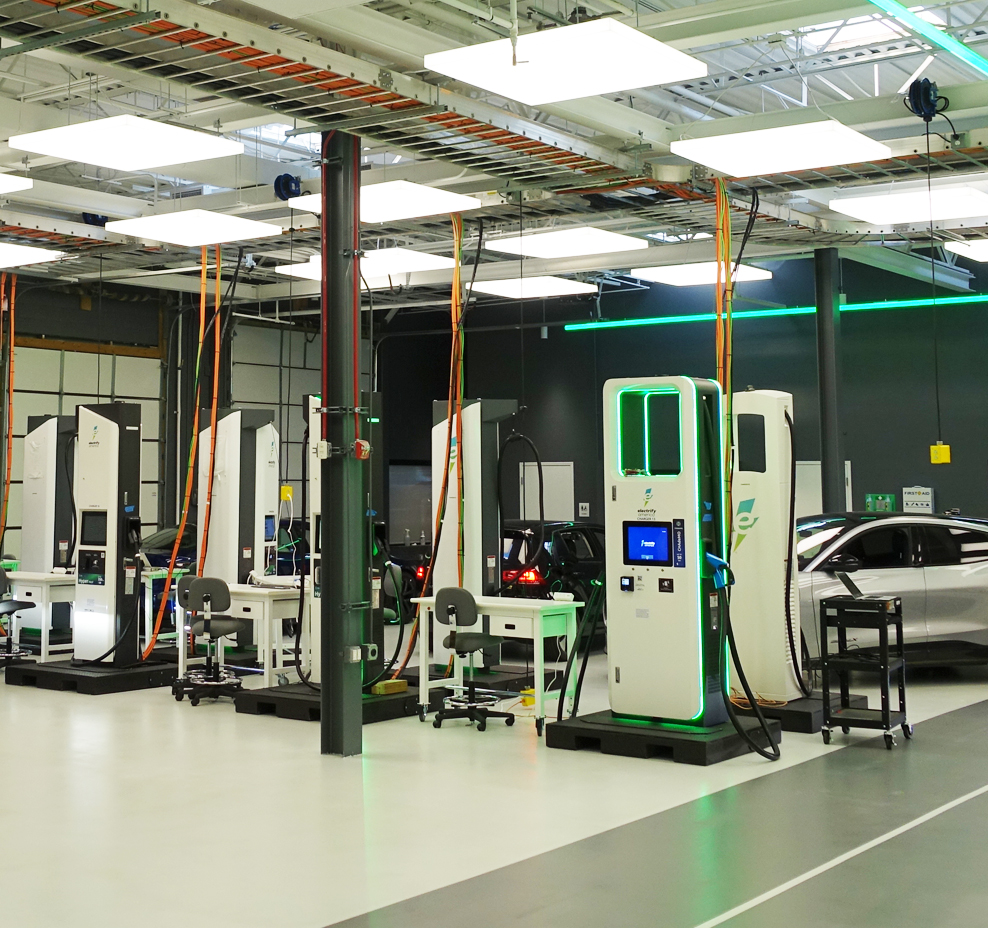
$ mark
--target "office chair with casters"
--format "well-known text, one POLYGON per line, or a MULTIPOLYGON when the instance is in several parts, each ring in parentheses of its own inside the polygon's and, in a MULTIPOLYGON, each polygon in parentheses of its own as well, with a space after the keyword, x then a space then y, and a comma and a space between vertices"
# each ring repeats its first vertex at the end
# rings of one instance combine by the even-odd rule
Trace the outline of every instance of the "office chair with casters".
MULTIPOLYGON (((0 568, 0 622, 6 619, 6 634, 0 649, 0 669, 29 657, 29 651, 14 644, 13 626, 15 613, 36 607, 36 603, 31 601, 21 601, 5 598, 9 595, 10 585, 5 569, 0 568)), ((42 621, 47 621, 48 617, 44 616, 42 621)))
POLYGON ((476 652, 503 644, 503 638, 479 632, 469 632, 459 630, 476 625, 478 618, 476 602, 471 592, 461 588, 448 587, 439 590, 435 597, 434 614, 440 623, 452 626, 451 632, 443 641, 443 646, 452 650, 461 658, 469 657, 469 680, 463 693, 445 698, 443 708, 438 711, 433 723, 435 728, 440 728, 444 720, 462 718, 477 721, 477 731, 485 731, 488 718, 503 718, 509 727, 514 724, 514 714, 507 712, 496 711, 492 708, 500 700, 492 693, 477 694, 473 675, 473 656, 476 652))
MULTIPOLYGON (((206 662, 203 668, 189 669, 183 677, 176 679, 172 685, 172 693, 178 702, 188 695, 192 706, 197 706, 203 697, 234 696, 242 687, 242 682, 234 672, 223 667, 216 653, 219 639, 242 632, 248 624, 244 621, 224 616, 213 616, 214 611, 222 613, 230 608, 231 599, 228 585, 221 579, 185 575, 178 581, 177 598, 183 609, 201 614, 191 626, 192 635, 206 637, 206 662)), ((178 647, 186 647, 184 630, 178 636, 178 647)))

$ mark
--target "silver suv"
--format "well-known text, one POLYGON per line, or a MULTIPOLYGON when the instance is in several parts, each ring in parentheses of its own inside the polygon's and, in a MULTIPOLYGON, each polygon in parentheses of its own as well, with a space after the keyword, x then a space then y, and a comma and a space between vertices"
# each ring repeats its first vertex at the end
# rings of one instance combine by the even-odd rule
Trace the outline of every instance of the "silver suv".
MULTIPOLYGON (((797 526, 797 548, 802 629, 812 657, 819 655, 819 601, 824 598, 848 592, 835 573, 845 570, 863 594, 894 594, 902 597, 904 633, 911 664, 988 663, 988 522, 945 516, 914 516, 891 513, 838 513, 798 519, 797 526)), ((859 649, 877 646, 877 632, 859 631, 853 643, 859 649)))

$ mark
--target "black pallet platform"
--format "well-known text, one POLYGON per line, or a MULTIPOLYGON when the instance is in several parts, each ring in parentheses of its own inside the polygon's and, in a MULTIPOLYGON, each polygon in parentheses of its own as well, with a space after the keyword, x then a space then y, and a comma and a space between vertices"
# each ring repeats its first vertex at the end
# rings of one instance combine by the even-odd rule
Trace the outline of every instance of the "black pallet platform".
POLYGON ((128 668, 72 666, 70 661, 27 665, 11 665, 5 672, 6 684, 28 686, 54 690, 73 691, 88 695, 101 695, 168 686, 176 679, 175 665, 150 663, 128 668))
POLYGON ((36 666, 37 662, 33 658, 19 657, 9 658, 0 653, 0 670, 4 670, 10 667, 23 665, 36 666))
MULTIPOLYGON (((822 697, 814 696, 794 700, 781 707, 761 707, 763 715, 768 719, 778 720, 782 726, 782 731, 815 734, 821 731, 823 723, 823 704, 822 697)), ((849 698, 849 706, 856 709, 868 709, 868 697, 851 694, 849 698)), ((840 706, 840 693, 831 695, 832 712, 836 712, 840 706)), ((742 716, 755 718, 752 710, 736 707, 737 713, 742 716)))
MULTIPOLYGON (((274 715, 279 718, 307 721, 319 721, 321 717, 320 694, 304 684, 300 683, 277 687, 241 690, 234 698, 236 712, 258 715, 274 715)), ((364 695, 362 703, 364 724, 418 715, 418 692, 417 687, 404 692, 385 695, 364 695)), ((430 712, 441 707, 443 694, 438 689, 431 694, 430 712)))
MULTIPOLYGON (((714 728, 693 732, 663 727, 660 723, 619 721, 609 710, 562 721, 547 723, 545 730, 545 742, 548 747, 576 750, 597 750, 601 753, 643 758, 660 757, 671 758, 674 762, 706 766, 749 753, 751 749, 729 721, 714 728)), ((756 720, 744 718, 741 722, 753 739, 763 747, 767 747, 766 739, 756 720)), ((769 720, 769 727, 776 742, 782 742, 782 728, 778 721, 769 720)))
MULTIPOLYGON (((474 682, 479 689, 486 689, 516 692, 534 686, 534 668, 529 668, 507 665, 496 665, 488 671, 475 670, 474 682)), ((409 682, 409 689, 417 694, 419 673, 418 667, 409 667, 400 675, 409 682)), ((562 672, 545 671, 544 686, 548 686, 554 677, 561 683, 562 672)), ((430 674, 430 680, 438 680, 443 676, 441 672, 433 670, 430 674)), ((466 685, 469 681, 468 670, 464 668, 463 680, 466 685)))

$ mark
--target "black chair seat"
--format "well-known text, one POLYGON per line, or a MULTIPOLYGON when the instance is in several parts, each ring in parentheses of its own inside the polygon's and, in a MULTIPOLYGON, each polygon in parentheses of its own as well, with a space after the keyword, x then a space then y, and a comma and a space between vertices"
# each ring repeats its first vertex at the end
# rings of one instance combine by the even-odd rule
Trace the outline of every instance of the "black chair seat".
POLYGON ((19 611, 35 608, 37 603, 30 601, 4 600, 0 602, 0 616, 6 616, 19 611))
MULTIPOLYGON (((455 649, 457 654, 466 654, 501 645, 505 639, 500 637, 482 633, 458 632, 455 639, 455 649)), ((452 636, 447 636, 442 643, 445 648, 453 648, 450 642, 452 636)))
MULTIPOLYGON (((226 617, 217 616, 210 619, 210 637, 215 639, 236 634, 247 629, 247 623, 242 620, 226 617)), ((200 619, 192 624, 191 629, 194 635, 199 636, 204 635, 205 619, 200 619)))

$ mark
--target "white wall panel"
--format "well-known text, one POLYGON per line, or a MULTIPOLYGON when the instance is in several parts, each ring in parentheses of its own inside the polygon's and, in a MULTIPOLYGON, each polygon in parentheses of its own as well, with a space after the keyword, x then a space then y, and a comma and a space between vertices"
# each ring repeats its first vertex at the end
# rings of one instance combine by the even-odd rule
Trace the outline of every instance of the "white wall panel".
POLYGON ((141 481, 152 481, 157 482, 158 478, 159 452, 157 442, 142 442, 141 459, 141 481))
POLYGON ((83 394, 94 397, 100 392, 109 401, 112 384, 113 356, 103 356, 91 353, 65 351, 64 356, 63 389, 67 392, 83 394), (97 388, 97 370, 100 376, 100 391, 97 388))
POLYGON ((141 416, 142 438, 157 440, 159 437, 160 425, 160 406, 158 401, 154 400, 137 400, 142 407, 141 416))
POLYGON ((12 480, 20 482, 23 478, 23 464, 24 438, 15 436, 13 440, 12 473, 12 480))
POLYGON ((144 529, 144 534, 151 534, 147 526, 157 525, 158 498, 158 488, 156 484, 142 484, 141 489, 141 518, 144 529))
POLYGON ((15 390, 36 390, 58 392, 60 380, 60 352, 44 349, 17 347, 15 351, 15 390))
POLYGON ((21 486, 12 484, 8 510, 7 524, 13 526, 20 526, 22 517, 22 499, 21 486))
POLYGON ((21 547, 21 533, 19 529, 12 528, 8 528, 5 533, 3 544, 3 555, 19 559, 21 547))
POLYGON ((27 392, 22 392, 19 388, 19 380, 18 373, 15 369, 14 414, 14 432, 18 435, 24 435, 27 431, 27 420, 29 416, 58 415, 59 399, 58 394, 47 394, 27 392))
POLYGON ((233 363, 244 362, 273 365, 277 366, 279 362, 281 330, 277 329, 241 324, 236 327, 233 342, 233 363))
POLYGON ((294 368, 290 370, 286 369, 282 376, 282 401, 296 405, 301 406, 305 395, 310 394, 318 394, 320 390, 320 372, 311 370, 294 368))
POLYGON ((114 386, 114 394, 118 397, 138 397, 155 398, 161 395, 161 363, 158 359, 117 356, 114 386))
POLYGON ((233 395, 235 403, 250 402, 277 406, 279 395, 279 370, 277 366, 267 366, 234 363, 233 368, 233 395))

